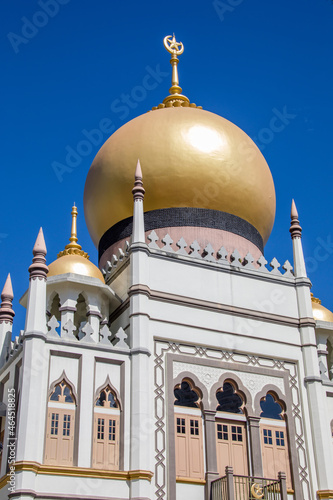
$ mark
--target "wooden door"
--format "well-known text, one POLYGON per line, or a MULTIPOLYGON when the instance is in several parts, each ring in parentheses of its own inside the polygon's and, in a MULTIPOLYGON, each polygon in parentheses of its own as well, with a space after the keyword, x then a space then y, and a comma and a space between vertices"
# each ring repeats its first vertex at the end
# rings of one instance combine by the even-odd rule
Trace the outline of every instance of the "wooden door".
POLYGON ((261 434, 264 476, 268 478, 278 478, 278 472, 282 471, 286 473, 287 477, 287 488, 291 489, 292 487, 287 436, 286 426, 278 426, 261 424, 261 434))
POLYGON ((216 420, 216 431, 217 455, 218 471, 221 476, 225 476, 225 466, 233 466, 234 474, 241 475, 248 475, 248 462, 247 451, 246 428, 245 423, 241 422, 233 421, 216 420))
POLYGON ((52 465, 73 465, 74 426, 75 422, 75 412, 71 410, 57 408, 48 408, 48 417, 45 452, 45 463, 52 465))
POLYGON ((93 451, 93 467, 108 470, 119 470, 119 415, 103 413, 94 413, 94 428, 93 451))
POLYGON ((175 416, 175 441, 176 463, 176 477, 192 478, 199 479, 204 479, 203 454, 202 421, 201 416, 188 415, 176 413, 175 416))

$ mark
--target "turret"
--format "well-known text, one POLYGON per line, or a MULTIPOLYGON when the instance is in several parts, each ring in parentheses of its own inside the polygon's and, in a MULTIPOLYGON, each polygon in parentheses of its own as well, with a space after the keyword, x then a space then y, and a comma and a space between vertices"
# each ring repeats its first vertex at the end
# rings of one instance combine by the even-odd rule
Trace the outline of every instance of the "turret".
POLYGON ((25 333, 37 332, 44 335, 47 333, 46 318, 46 280, 48 269, 45 256, 47 252, 42 228, 40 228, 33 250, 33 261, 29 268, 29 274, 30 272, 27 312, 26 316, 25 333))
POLYGON ((10 274, 8 274, 6 281, 1 294, 0 317, 0 369, 6 361, 10 347, 12 330, 13 320, 15 314, 12 308, 13 292, 10 274))
POLYGON ((300 277, 306 278, 307 276, 305 263, 302 245, 301 239, 302 233, 302 229, 299 222, 298 218, 298 214, 294 200, 292 200, 291 213, 291 224, 289 229, 291 236, 293 244, 294 270, 295 276, 300 277))
MULTIPOLYGON (((130 299, 130 332, 132 353, 131 386, 131 403, 136 405, 135 416, 131 421, 131 436, 137 436, 137 440, 132 440, 130 446, 130 465, 132 470, 141 469, 149 471, 150 465, 151 441, 150 436, 141 431, 151 418, 151 408, 149 394, 149 381, 150 365, 149 360, 151 353, 149 349, 149 300, 142 288, 147 284, 148 255, 145 239, 143 201, 145 191, 143 187, 141 166, 139 160, 136 167, 134 187, 132 191, 134 204, 133 209, 133 226, 130 250, 131 272, 131 286, 128 292, 130 299), (140 392, 140 404, 135 403, 140 392)), ((131 483, 131 498, 150 498, 149 491, 149 485, 147 481, 140 480, 131 483)))
POLYGON ((145 243, 144 215, 143 204, 145 189, 143 188, 142 173, 141 166, 138 158, 135 174, 135 181, 134 186, 132 190, 134 203, 133 216, 133 222, 132 243, 136 243, 138 242, 145 243))

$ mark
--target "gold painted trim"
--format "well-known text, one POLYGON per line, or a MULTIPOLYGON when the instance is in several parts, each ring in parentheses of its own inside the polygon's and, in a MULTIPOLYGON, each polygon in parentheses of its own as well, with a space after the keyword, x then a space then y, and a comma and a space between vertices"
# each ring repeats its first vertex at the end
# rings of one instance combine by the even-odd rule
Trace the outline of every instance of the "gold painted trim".
POLYGON ((0 491, 7 483, 8 481, 9 483, 10 478, 9 474, 5 474, 0 480, 0 491))
POLYGON ((200 484, 204 485, 206 484, 206 480, 202 479, 191 478, 183 477, 176 477, 176 483, 196 484, 200 484))
POLYGON ((44 465, 35 462, 21 461, 15 463, 15 469, 17 472, 22 471, 30 471, 39 474, 43 474, 61 476, 91 477, 102 479, 113 479, 129 481, 137 479, 141 479, 151 481, 154 473, 150 471, 141 470, 123 471, 101 470, 89 468, 73 467, 69 467, 63 468, 62 466, 44 465))
POLYGON ((319 499, 333 499, 333 490, 318 490, 317 493, 319 499))

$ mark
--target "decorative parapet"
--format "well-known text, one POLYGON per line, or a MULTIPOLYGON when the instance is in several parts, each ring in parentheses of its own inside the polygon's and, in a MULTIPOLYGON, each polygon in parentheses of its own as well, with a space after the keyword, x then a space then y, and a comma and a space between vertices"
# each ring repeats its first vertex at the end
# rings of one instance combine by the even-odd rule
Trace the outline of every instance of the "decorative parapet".
POLYGON ((129 241, 125 241, 125 244, 123 248, 119 247, 116 253, 112 255, 111 261, 107 261, 105 267, 101 269, 101 271, 104 277, 106 283, 111 276, 120 266, 123 261, 127 260, 128 257, 130 244, 129 241))
POLYGON ((189 257, 200 260, 202 262, 210 262, 219 264, 234 269, 243 269, 267 273, 271 276, 294 278, 293 269, 288 259, 282 266, 274 257, 269 265, 271 269, 266 268, 268 262, 262 254, 259 259, 255 262, 254 257, 249 253, 243 258, 237 249, 230 253, 223 246, 216 252, 213 247, 209 242, 203 249, 196 240, 189 245, 182 236, 176 244, 179 250, 175 251, 172 247, 174 242, 168 233, 161 240, 162 246, 158 245, 159 238, 154 230, 148 236, 149 243, 148 248, 154 250, 158 250, 162 252, 176 255, 189 257), (284 274, 279 270, 284 269, 284 274))
MULTIPOLYGON (((269 264, 270 268, 266 267, 268 262, 262 254, 256 261, 250 252, 243 257, 236 248, 229 253, 223 245, 217 252, 209 242, 204 248, 200 246, 196 239, 189 245, 182 236, 176 243, 168 233, 160 239, 154 230, 147 235, 148 242, 148 249, 155 253, 195 259, 203 263, 214 263, 233 270, 247 270, 255 272, 264 273, 268 276, 275 277, 294 278, 293 267, 287 259, 282 266, 275 257, 269 264), (174 250, 174 246, 178 247, 178 250, 174 250)), ((124 247, 119 247, 115 254, 113 254, 111 261, 107 261, 105 267, 101 270, 106 282, 108 281, 128 258, 129 252, 130 244, 127 240, 124 247)))
POLYGON ((8 351, 7 357, 6 358, 6 362, 11 358, 19 351, 22 349, 24 333, 24 330, 21 330, 19 336, 15 336, 14 340, 10 342, 10 348, 8 351))
POLYGON ((70 319, 63 326, 53 315, 47 324, 49 329, 47 334, 47 338, 57 340, 61 340, 61 339, 75 343, 92 344, 109 347, 115 347, 122 350, 129 350, 129 346, 127 340, 127 335, 121 326, 116 333, 113 333, 106 324, 102 322, 100 326, 98 338, 99 338, 98 343, 94 340, 93 335, 95 331, 90 323, 86 322, 85 326, 75 335, 77 328, 70 319))

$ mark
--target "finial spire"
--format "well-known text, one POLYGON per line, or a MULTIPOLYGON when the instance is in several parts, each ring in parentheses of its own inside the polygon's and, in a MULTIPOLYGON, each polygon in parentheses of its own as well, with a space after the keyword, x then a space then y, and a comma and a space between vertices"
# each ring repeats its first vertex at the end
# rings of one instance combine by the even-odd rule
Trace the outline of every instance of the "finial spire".
POLYGON ((315 294, 311 293, 311 301, 314 303, 320 304, 321 306, 321 300, 318 298, 314 297, 314 295, 315 294))
POLYGON ((180 55, 184 52, 184 46, 182 42, 177 42, 174 33, 173 36, 166 36, 163 41, 165 49, 171 54, 170 64, 172 65, 172 85, 170 89, 169 88, 170 95, 165 98, 163 102, 165 104, 169 102, 173 103, 178 100, 180 106, 183 101, 189 103, 189 99, 185 96, 181 94, 182 90, 179 84, 178 67, 179 59, 176 57, 180 55))
POLYGON ((48 267, 46 264, 46 259, 45 257, 47 252, 42 228, 40 228, 35 244, 33 248, 33 253, 34 257, 33 258, 32 263, 29 268, 30 279, 34 279, 38 278, 42 279, 46 279, 48 271, 48 267))
POLYGON ((77 229, 77 221, 78 211, 74 201, 71 214, 72 218, 71 235, 69 239, 70 243, 66 245, 64 250, 60 252, 57 256, 59 258, 65 255, 71 255, 75 254, 80 255, 88 259, 90 258, 87 253, 83 251, 81 245, 78 244, 77 229))
POLYGON ((142 175, 142 171, 139 159, 138 159, 135 172, 135 179, 134 186, 132 190, 133 198, 134 202, 133 213, 133 222, 132 239, 132 243, 145 243, 144 213, 143 207, 143 203, 145 191, 143 187, 142 175))
POLYGON ((289 230, 291 234, 291 238, 293 239, 297 237, 301 238, 302 233, 302 229, 299 223, 298 216, 298 214, 294 199, 292 200, 291 211, 291 226, 289 230))
POLYGON ((0 317, 0 323, 5 322, 13 323, 13 318, 15 314, 12 308, 12 302, 14 297, 13 292, 10 274, 8 274, 6 281, 1 294, 0 317))
POLYGON ((293 247, 294 273, 295 277, 297 278, 301 277, 306 278, 307 276, 306 268, 301 238, 302 233, 302 229, 299 223, 298 214, 294 200, 292 200, 291 211, 291 223, 289 231, 291 235, 293 247))
POLYGON ((132 190, 133 198, 134 202, 136 200, 143 200, 144 198, 145 190, 143 187, 142 175, 142 171, 141 167, 140 160, 138 159, 135 172, 135 179, 134 186, 132 190))
POLYGON ((75 248, 80 250, 83 248, 76 242, 78 241, 77 234, 77 218, 78 212, 74 201, 74 204, 72 208, 72 213, 71 211, 72 219, 71 236, 69 239, 70 243, 66 245, 65 249, 75 248))

